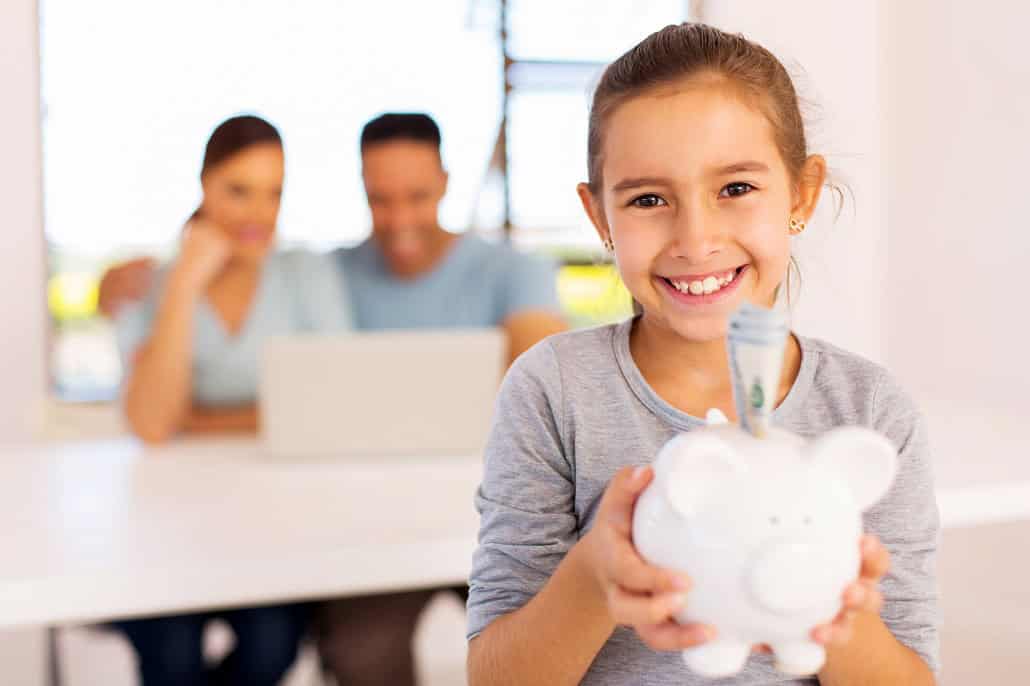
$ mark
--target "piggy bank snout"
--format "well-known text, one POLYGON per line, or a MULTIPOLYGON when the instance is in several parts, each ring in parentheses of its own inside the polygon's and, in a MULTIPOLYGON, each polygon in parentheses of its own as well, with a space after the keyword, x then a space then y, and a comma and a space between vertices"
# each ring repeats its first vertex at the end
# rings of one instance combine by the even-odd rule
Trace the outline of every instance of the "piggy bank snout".
POLYGON ((827 600, 840 595, 847 581, 846 576, 842 579, 842 560, 828 549, 814 544, 802 542, 772 544, 762 551, 755 560, 750 572, 748 582, 753 598, 761 607, 775 614, 793 614, 826 604, 827 600))

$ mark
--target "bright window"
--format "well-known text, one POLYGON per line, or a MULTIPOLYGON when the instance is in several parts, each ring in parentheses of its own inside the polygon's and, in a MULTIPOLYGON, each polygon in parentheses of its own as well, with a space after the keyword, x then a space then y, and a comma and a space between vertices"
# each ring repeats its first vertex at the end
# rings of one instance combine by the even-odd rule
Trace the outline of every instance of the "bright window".
MULTIPOLYGON (((199 201, 199 166, 207 137, 217 123, 238 112, 256 112, 276 124, 284 135, 288 176, 279 227, 282 243, 322 248, 357 242, 368 234, 369 217, 359 175, 358 137, 362 124, 382 111, 426 111, 440 123, 451 186, 440 215, 445 227, 495 229, 502 203, 491 184, 490 164, 502 121, 503 85, 499 0, 462 0, 347 2, 324 0, 290 3, 255 0, 181 0, 167 4, 112 0, 41 0, 45 218, 52 274, 48 290, 56 331, 52 369, 57 395, 70 399, 111 398, 121 373, 110 324, 96 314, 97 279, 110 262, 141 254, 171 255, 180 227, 199 201)), ((575 61, 569 74, 554 69, 532 64, 511 99, 509 158, 513 224, 535 246, 597 245, 579 210, 573 186, 585 177, 585 128, 589 85, 581 62, 606 63, 653 29, 684 17, 684 2, 511 0, 508 7, 510 47, 519 59, 575 61)), ((566 274, 562 293, 578 292, 577 312, 583 311, 582 288, 569 290, 566 274)))

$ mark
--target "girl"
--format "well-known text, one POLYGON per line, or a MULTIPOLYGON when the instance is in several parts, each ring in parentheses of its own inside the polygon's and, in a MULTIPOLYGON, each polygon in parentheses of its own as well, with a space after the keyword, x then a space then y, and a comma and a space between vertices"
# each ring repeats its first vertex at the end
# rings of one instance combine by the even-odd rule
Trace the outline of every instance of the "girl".
MULTIPOLYGON (((281 138, 273 126, 258 117, 244 116, 227 120, 214 131, 206 147, 201 176, 204 200, 184 232, 179 255, 170 267, 162 271, 144 305, 124 312, 117 325, 127 367, 125 410, 132 429, 146 441, 162 441, 179 432, 252 431, 258 426, 255 405, 258 349, 266 336, 308 330, 338 330, 347 327, 346 307, 339 275, 322 257, 300 253, 272 253, 283 181, 284 162, 281 138)), ((308 620, 306 607, 288 605, 133 620, 117 623, 136 649, 144 686, 218 683, 274 686, 293 662, 308 620), (208 667, 203 660, 202 639, 205 626, 215 618, 223 618, 236 633, 235 649, 220 665, 208 667)))
MULTIPOLYGON (((686 668, 678 652, 714 637, 714 627, 677 625, 669 617, 690 600, 690 578, 645 564, 629 538, 634 502, 653 476, 649 467, 631 466, 651 460, 674 434, 699 427, 707 409, 716 408, 735 419, 725 342, 728 316, 744 301, 772 307, 788 273, 791 235, 800 233, 815 209, 825 178, 824 158, 808 153, 795 91, 783 66, 763 47, 707 26, 683 23, 654 33, 607 68, 593 97, 588 145, 589 182, 578 188, 585 209, 638 306, 638 316, 621 324, 552 337, 529 351, 514 364, 501 391, 477 504, 483 519, 471 576, 469 673, 471 684, 701 684, 686 668)), ((827 646, 828 659, 819 677, 795 678, 774 671, 766 648, 758 645, 744 672, 720 684, 932 684, 937 666, 937 616, 933 567, 938 526, 924 426, 911 401, 882 368, 822 341, 790 336, 774 419, 783 427, 809 437, 841 424, 866 424, 890 437, 900 450, 898 476, 889 494, 865 516, 861 574, 842 594, 842 613, 830 624, 812 628, 812 638, 827 646)))

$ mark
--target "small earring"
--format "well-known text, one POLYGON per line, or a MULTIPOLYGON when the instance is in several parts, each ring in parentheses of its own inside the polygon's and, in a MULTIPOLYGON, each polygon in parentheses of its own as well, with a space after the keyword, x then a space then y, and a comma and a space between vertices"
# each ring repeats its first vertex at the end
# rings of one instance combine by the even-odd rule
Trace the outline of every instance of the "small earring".
POLYGON ((608 237, 603 240, 603 245, 606 251, 610 253, 614 253, 614 244, 610 237, 608 237))
POLYGON ((789 222, 789 233, 792 235, 798 235, 805 231, 806 223, 793 218, 791 218, 789 222))

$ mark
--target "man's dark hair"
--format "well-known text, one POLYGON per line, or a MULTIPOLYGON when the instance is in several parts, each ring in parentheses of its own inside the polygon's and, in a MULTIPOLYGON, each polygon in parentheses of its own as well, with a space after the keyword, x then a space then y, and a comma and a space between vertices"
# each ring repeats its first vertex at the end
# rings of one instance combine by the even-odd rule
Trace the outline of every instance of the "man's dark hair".
POLYGON ((404 140, 431 144, 439 151, 441 140, 441 135, 439 127, 431 117, 422 113, 386 113, 368 122, 362 130, 360 141, 360 147, 362 151, 373 145, 393 141, 404 140))

